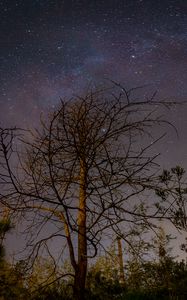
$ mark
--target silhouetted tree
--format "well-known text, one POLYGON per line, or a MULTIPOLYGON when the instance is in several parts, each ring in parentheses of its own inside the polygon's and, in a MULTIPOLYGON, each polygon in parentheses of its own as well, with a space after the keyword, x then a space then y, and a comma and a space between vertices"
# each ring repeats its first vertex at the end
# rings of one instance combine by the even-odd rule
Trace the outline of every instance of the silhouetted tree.
POLYGON ((65 240, 69 250, 69 255, 74 274, 74 283, 73 287, 75 299, 84 299, 84 294, 88 257, 96 257, 98 247, 102 240, 103 234, 113 230, 118 234, 122 225, 125 229, 132 222, 149 227, 151 219, 164 216, 160 209, 148 211, 144 206, 143 199, 147 197, 149 192, 155 190, 158 186, 158 181, 155 173, 158 166, 156 160, 158 154, 153 154, 154 146, 161 137, 154 138, 151 134, 152 127, 166 123, 158 115, 157 109, 161 106, 170 106, 170 102, 156 101, 154 95, 148 99, 133 99, 133 90, 126 91, 120 84, 116 84, 111 88, 102 90, 90 91, 85 95, 76 97, 60 103, 59 108, 46 119, 42 121, 40 129, 32 133, 31 140, 19 136, 23 133, 15 129, 0 129, 0 152, 1 166, 0 177, 2 185, 1 201, 15 211, 25 212, 25 216, 30 215, 31 224, 28 228, 29 233, 34 228, 28 246, 34 245, 30 255, 37 257, 43 247, 51 256, 50 247, 50 242, 58 239, 57 245, 63 250, 63 243, 58 240, 65 240))
POLYGON ((171 168, 171 170, 164 170, 159 177, 159 185, 155 193, 160 197, 161 201, 157 204, 157 208, 164 214, 166 218, 168 217, 176 227, 180 230, 187 230, 187 218, 186 209, 187 209, 186 205, 187 185, 186 180, 184 176, 185 172, 184 168, 178 166, 174 167, 176 168, 171 168))

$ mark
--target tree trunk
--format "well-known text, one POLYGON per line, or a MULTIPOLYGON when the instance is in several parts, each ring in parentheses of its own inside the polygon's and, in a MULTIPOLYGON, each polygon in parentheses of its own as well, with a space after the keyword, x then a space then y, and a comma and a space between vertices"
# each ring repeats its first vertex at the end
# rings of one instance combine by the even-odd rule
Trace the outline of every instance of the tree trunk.
POLYGON ((86 228, 86 170, 85 165, 83 161, 81 161, 80 164, 80 185, 79 200, 79 204, 78 225, 78 258, 77 267, 75 272, 74 289, 74 299, 78 300, 82 300, 85 299, 85 288, 87 269, 87 249, 86 228))
POLYGON ((117 238, 118 246, 118 259, 119 263, 120 277, 120 281, 121 285, 123 285, 124 287, 125 283, 125 278, 124 269, 123 258, 122 247, 121 242, 121 238, 119 237, 117 238))
POLYGON ((87 262, 83 262, 77 266, 77 269, 75 273, 74 286, 74 298, 72 299, 79 300, 84 300, 85 298, 85 288, 86 278, 87 266, 87 262))

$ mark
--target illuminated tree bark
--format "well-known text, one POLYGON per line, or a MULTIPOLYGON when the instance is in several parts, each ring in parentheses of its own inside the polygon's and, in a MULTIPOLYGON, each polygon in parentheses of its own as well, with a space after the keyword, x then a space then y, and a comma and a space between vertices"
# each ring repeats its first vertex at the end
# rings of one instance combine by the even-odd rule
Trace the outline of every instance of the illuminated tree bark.
POLYGON ((119 237, 117 238, 118 248, 118 258, 119 264, 120 278, 120 282, 124 287, 125 283, 125 275, 124 270, 123 255, 122 246, 121 242, 121 238, 119 237))
POLYGON ((80 181, 79 202, 79 210, 77 223, 78 225, 78 259, 77 266, 75 271, 74 288, 74 297, 75 297, 79 300, 84 299, 84 292, 86 279, 87 269, 87 246, 86 225, 86 169, 84 160, 82 159, 80 162, 80 181))

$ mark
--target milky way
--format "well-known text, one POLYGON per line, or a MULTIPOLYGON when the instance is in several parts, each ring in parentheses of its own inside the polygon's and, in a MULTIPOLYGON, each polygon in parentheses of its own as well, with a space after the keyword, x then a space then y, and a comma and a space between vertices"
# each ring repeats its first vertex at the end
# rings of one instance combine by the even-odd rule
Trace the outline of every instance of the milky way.
MULTIPOLYGON (((146 86, 139 93, 144 97, 155 91, 158 91, 157 98, 161 99, 165 98, 179 102, 187 100, 187 0, 83 0, 0 0, 0 127, 14 126, 29 127, 37 126, 40 114, 55 108, 60 98, 68 98, 75 94, 80 93, 91 84, 107 84, 110 78, 124 85, 127 89, 138 86, 146 86)), ((161 167, 174 167, 177 163, 187 168, 187 103, 183 106, 173 107, 167 114, 167 118, 178 128, 178 138, 173 129, 161 128, 168 133, 154 151, 160 151, 161 167)), ((18 242, 11 238, 9 249, 18 242)))
MULTIPOLYGON (((127 88, 145 85, 152 91, 157 90, 160 98, 165 97, 179 101, 187 100, 187 2, 183 0, 165 0, 160 1, 150 0, 139 0, 72 1, 32 0, 25 1, 7 0, 0 2, 0 32, 1 36, 0 59, 0 110, 1 126, 29 126, 38 120, 40 113, 53 109, 58 102, 60 97, 69 97, 81 91, 91 83, 105 83, 107 78, 120 82, 127 88)), ((170 115, 179 131, 179 140, 170 133, 163 146, 167 160, 182 163, 187 166, 187 137, 185 133, 185 126, 187 129, 187 107, 171 110, 170 115), (176 148, 177 143, 180 147, 176 148)))

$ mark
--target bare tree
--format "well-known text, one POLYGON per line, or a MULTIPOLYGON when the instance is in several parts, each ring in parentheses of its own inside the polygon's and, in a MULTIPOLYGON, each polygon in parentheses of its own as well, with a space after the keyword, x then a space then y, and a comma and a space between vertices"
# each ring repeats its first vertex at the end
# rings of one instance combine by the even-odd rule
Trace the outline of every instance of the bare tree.
POLYGON ((20 131, 15 129, 1 129, 0 136, 1 169, 0 174, 2 188, 1 201, 12 209, 23 212, 30 217, 30 224, 27 231, 33 234, 28 244, 33 247, 31 253, 36 257, 44 247, 51 256, 50 245, 54 244, 57 238, 56 244, 62 251, 63 245, 61 238, 65 240, 69 250, 69 256, 74 272, 74 299, 84 299, 84 295, 88 258, 96 256, 99 244, 101 244, 103 235, 114 229, 118 234, 121 226, 134 222, 151 226, 149 220, 161 216, 160 209, 148 213, 143 204, 143 197, 156 188, 158 183, 156 173, 159 166, 156 162, 157 154, 153 154, 154 145, 158 142, 161 136, 154 138, 151 134, 152 128, 165 122, 158 116, 157 109, 161 106, 171 105, 166 102, 155 101, 155 96, 143 100, 131 98, 135 90, 126 91, 121 85, 115 84, 113 88, 101 90, 90 91, 85 95, 61 102, 56 112, 50 114, 48 120, 42 121, 40 130, 32 132, 32 137, 26 140, 22 138, 20 131))

